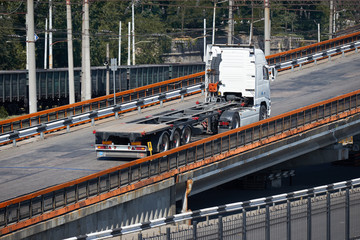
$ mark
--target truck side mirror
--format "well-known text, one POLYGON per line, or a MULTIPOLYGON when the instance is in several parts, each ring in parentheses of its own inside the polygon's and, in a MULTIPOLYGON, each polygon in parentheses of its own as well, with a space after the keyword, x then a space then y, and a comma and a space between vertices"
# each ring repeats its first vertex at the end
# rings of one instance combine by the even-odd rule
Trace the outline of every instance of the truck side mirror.
POLYGON ((275 67, 271 67, 270 76, 271 81, 273 81, 277 78, 278 72, 276 68, 275 67))

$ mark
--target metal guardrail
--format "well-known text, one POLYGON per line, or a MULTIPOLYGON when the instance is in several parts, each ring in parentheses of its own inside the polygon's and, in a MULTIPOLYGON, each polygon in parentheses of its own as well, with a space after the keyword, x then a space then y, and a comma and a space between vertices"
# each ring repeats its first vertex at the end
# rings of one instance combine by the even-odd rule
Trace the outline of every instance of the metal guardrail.
POLYGON ((187 229, 171 231, 168 227, 166 234, 154 234, 150 237, 146 237, 140 232, 138 239, 200 239, 210 237, 213 239, 235 239, 250 239, 253 234, 263 239, 291 239, 291 234, 298 233, 297 238, 310 239, 306 237, 320 235, 325 237, 335 239, 351 239, 355 237, 360 237, 360 229, 356 227, 360 219, 360 178, 293 192, 241 202, 192 211, 150 221, 88 234, 64 239, 71 240, 104 239, 161 227, 190 220, 192 221, 192 227, 187 227, 187 229), (205 217, 210 217, 217 220, 210 225, 198 226, 198 221, 205 217), (312 222, 323 221, 320 228, 311 228, 312 222), (332 228, 331 221, 345 223, 335 227, 337 231, 332 228), (298 232, 296 229, 299 225, 303 225, 307 226, 305 231, 298 232), (297 209, 302 209, 307 214, 297 213, 297 209), (222 215, 234 214, 229 216, 224 221, 222 215), (344 213, 343 217, 336 213, 344 213), (354 213, 350 218, 350 211, 354 213), (250 212, 256 210, 255 214, 250 212), (180 232, 182 238, 178 237, 180 232))
POLYGON ((360 46, 360 41, 358 41, 350 44, 344 45, 336 48, 332 48, 328 50, 320 52, 318 52, 312 55, 309 55, 288 61, 277 64, 271 66, 278 70, 285 70, 290 68, 293 69, 297 66, 301 68, 303 64, 307 64, 313 62, 317 63, 318 60, 321 60, 325 58, 330 58, 330 60, 333 55, 341 54, 344 56, 345 52, 355 50, 357 53, 360 46))
POLYGON ((70 126, 90 121, 94 124, 95 119, 110 116, 115 114, 115 118, 118 118, 118 114, 124 112, 137 109, 140 113, 142 107, 169 100, 175 98, 180 97, 184 97, 184 95, 197 93, 204 90, 205 86, 204 83, 200 83, 188 87, 184 87, 180 89, 163 93, 163 94, 156 95, 146 98, 141 98, 136 101, 126 102, 128 103, 114 105, 110 107, 85 113, 51 122, 45 123, 10 133, 6 134, 0 135, 0 144, 6 142, 13 141, 13 144, 16 145, 16 139, 19 139, 40 134, 43 138, 46 132, 61 129, 65 127, 70 131, 70 126))
POLYGON ((132 189, 139 188, 160 181, 205 164, 223 159, 235 149, 237 154, 264 144, 279 140, 321 125, 347 117, 360 112, 360 90, 324 101, 242 127, 219 134, 161 153, 131 162, 84 177, 48 188, 4 202, 0 203, 0 235, 6 234, 17 229, 67 213, 123 193, 132 189))
POLYGON ((313 44, 295 49, 268 56, 266 58, 268 62, 268 65, 274 65, 290 61, 294 59, 298 59, 306 57, 311 56, 319 52, 325 52, 331 49, 335 49, 341 46, 353 43, 360 40, 360 32, 356 32, 351 34, 350 34, 325 41, 313 44))
POLYGON ((146 86, 122 92, 116 93, 116 101, 117 105, 114 105, 114 95, 109 95, 73 104, 15 118, 7 120, 0 121, 0 126, 2 135, 0 135, 0 144, 5 142, 14 141, 17 139, 42 133, 71 126, 71 125, 83 123, 94 119, 109 116, 140 107, 171 99, 186 94, 196 93, 205 87, 200 83, 204 82, 203 77, 204 73, 200 73, 194 74, 146 86), (181 89, 185 90, 183 91, 179 94, 181 89))

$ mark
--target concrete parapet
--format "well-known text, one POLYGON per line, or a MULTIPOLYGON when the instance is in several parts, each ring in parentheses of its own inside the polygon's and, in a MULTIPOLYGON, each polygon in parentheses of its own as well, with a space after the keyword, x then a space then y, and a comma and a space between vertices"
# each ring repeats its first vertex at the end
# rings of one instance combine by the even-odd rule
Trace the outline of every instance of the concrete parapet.
POLYGON ((176 214, 175 213, 174 185, 176 181, 172 178, 161 182, 129 192, 81 209, 31 226, 20 230, 0 238, 1 240, 34 239, 62 239, 82 235, 87 233, 96 232, 151 220, 176 214))

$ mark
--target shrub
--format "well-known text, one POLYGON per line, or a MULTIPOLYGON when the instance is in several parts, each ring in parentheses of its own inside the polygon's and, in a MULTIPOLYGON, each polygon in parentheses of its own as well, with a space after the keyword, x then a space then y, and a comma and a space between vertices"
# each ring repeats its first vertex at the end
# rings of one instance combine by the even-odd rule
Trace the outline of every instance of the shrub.
POLYGON ((2 118, 3 119, 8 117, 8 113, 4 107, 5 106, 1 106, 0 109, 0 118, 2 118))

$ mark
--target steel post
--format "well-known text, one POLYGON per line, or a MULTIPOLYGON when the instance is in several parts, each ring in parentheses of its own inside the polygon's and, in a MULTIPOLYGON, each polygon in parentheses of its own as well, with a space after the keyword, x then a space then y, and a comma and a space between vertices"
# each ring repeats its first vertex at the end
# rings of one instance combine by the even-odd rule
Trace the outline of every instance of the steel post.
POLYGON ((167 240, 171 240, 170 227, 167 227, 166 230, 166 238, 167 240))
POLYGON ((331 205, 330 196, 331 196, 329 192, 327 192, 326 199, 326 213, 327 217, 326 218, 326 230, 327 228, 326 235, 326 239, 329 240, 331 239, 331 205))
POLYGON ((243 231, 242 236, 242 240, 246 240, 247 239, 246 234, 246 211, 244 208, 242 211, 243 223, 242 221, 243 225, 242 227, 243 231))
POLYGON ((193 239, 196 240, 197 238, 197 221, 193 221, 193 225, 192 223, 193 227, 193 239))
POLYGON ((219 215, 218 220, 218 234, 219 232, 218 237, 218 239, 221 240, 223 239, 223 219, 221 215, 219 215))
POLYGON ((287 200, 287 238, 285 239, 290 240, 291 240, 291 204, 290 200, 287 200))
POLYGON ((311 240, 311 235, 312 231, 311 226, 312 222, 311 224, 311 217, 312 213, 311 208, 311 198, 309 195, 307 198, 307 240, 311 240))
POLYGON ((270 215, 269 206, 270 205, 266 204, 265 222, 265 240, 270 240, 270 215))
POLYGON ((345 238, 346 240, 350 239, 350 202, 349 185, 346 190, 345 203, 345 238))

